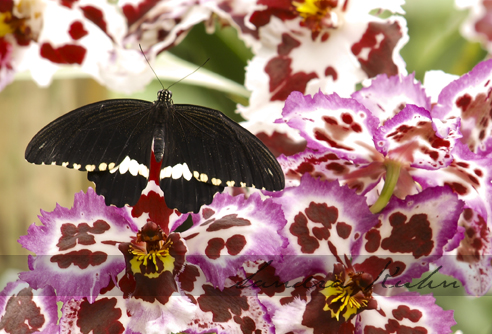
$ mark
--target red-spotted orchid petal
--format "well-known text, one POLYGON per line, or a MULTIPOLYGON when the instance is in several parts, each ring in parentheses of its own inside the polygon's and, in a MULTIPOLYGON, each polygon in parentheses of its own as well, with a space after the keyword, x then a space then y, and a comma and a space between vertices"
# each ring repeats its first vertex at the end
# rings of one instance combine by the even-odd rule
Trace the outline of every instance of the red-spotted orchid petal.
POLYGON ((456 142, 456 146, 452 153, 454 158, 451 164, 445 168, 439 169, 437 173, 429 170, 421 169, 416 169, 411 172, 414 178, 423 188, 439 186, 449 186, 460 198, 466 202, 467 206, 473 207, 480 211, 483 217, 487 216, 492 216, 492 183, 492 173, 490 166, 492 162, 491 158, 480 156, 470 152, 466 146, 460 142, 456 142))
POLYGON ((133 49, 138 49, 138 44, 153 57, 181 42, 191 28, 201 22, 205 23, 207 32, 211 33, 215 30, 216 17, 218 22, 227 25, 231 25, 237 29, 241 38, 250 46, 256 47, 259 43, 255 37, 257 33, 252 24, 245 21, 256 6, 254 1, 229 0, 211 1, 165 1, 126 0, 118 2, 128 23, 128 33, 123 39, 122 44, 133 49))
POLYGON ((439 95, 444 88, 452 82, 459 78, 460 76, 446 73, 440 70, 433 70, 429 71, 426 71, 423 82, 423 86, 427 95, 431 98, 431 103, 436 104, 438 100, 439 95))
POLYGON ((57 300, 55 292, 51 286, 35 290, 25 282, 18 280, 17 281, 8 283, 6 287, 0 292, 0 330, 5 333, 32 333, 34 332, 44 334, 58 333, 59 327, 58 323, 57 300))
MULTIPOLYGON (((129 322, 129 315, 126 308, 125 301, 120 294, 116 295, 110 293, 114 290, 108 289, 107 296, 100 295, 91 303, 84 299, 66 301, 61 308, 60 329, 60 334, 80 333, 94 331, 123 333, 129 322)), ((127 330, 125 333, 137 334, 137 333, 127 330)), ((112 287, 115 287, 113 283, 112 287)))
POLYGON ((441 267, 440 272, 454 277, 461 281, 468 294, 476 296, 481 296, 488 292, 492 285, 492 269, 491 265, 492 255, 492 250, 491 233, 484 215, 477 210, 470 208, 465 208, 464 213, 460 216, 459 225, 464 232, 456 235, 460 242, 458 248, 454 245, 448 245, 447 251, 444 256, 434 263, 441 267))
POLYGON ((281 205, 287 222, 284 230, 289 241, 289 247, 284 251, 286 255, 284 263, 277 266, 277 274, 284 281, 303 276, 303 272, 310 272, 315 269, 325 272, 325 268, 331 268, 333 264, 346 254, 359 254, 363 235, 377 224, 377 217, 370 212, 363 197, 356 195, 354 191, 340 185, 336 182, 319 181, 308 175, 304 175, 299 186, 285 189, 284 191, 270 194, 274 202, 281 205), (308 262, 306 255, 313 255, 308 262))
POLYGON ((128 26, 128 33, 125 37, 125 44, 130 45, 133 49, 138 49, 139 43, 145 51, 150 50, 154 56, 166 49, 177 44, 185 37, 187 32, 196 24, 209 19, 212 13, 210 9, 193 1, 188 0, 182 1, 135 1, 127 0, 119 3, 126 18, 128 26))
POLYGON ((464 203, 447 187, 437 187, 427 189, 416 195, 407 196, 404 200, 393 197, 385 208, 379 214, 379 223, 363 235, 363 247, 359 257, 354 256, 352 262, 355 269, 372 275, 376 283, 384 279, 388 282, 396 282, 400 285, 411 282, 412 278, 420 277, 421 274, 428 270, 428 265, 442 256, 448 243, 456 234, 458 219, 463 210, 464 203), (380 274, 387 268, 393 279, 380 274))
POLYGON ((407 104, 412 104, 430 111, 431 106, 430 99, 426 94, 420 83, 416 82, 414 73, 407 76, 401 75, 393 76, 389 77, 385 74, 381 74, 372 80, 370 86, 362 89, 352 94, 352 97, 365 106, 375 116, 380 120, 380 125, 384 125, 385 121, 391 118, 404 109, 407 104))
POLYGON ((225 279, 230 276, 235 275, 238 268, 246 261, 277 259, 281 253, 281 249, 285 246, 286 241, 277 231, 281 230, 285 224, 285 218, 279 205, 273 203, 271 199, 262 201, 259 194, 252 194, 247 200, 242 196, 233 197, 227 194, 216 194, 212 203, 204 208, 197 214, 193 214, 193 227, 182 234, 188 245, 189 249, 187 256, 187 261, 200 266, 209 281, 215 286, 223 289, 225 279))
POLYGON ((182 289, 191 301, 198 306, 195 312, 193 319, 189 324, 186 333, 192 334, 207 333, 213 332, 219 334, 254 332, 268 333, 273 332, 273 328, 266 315, 263 305, 260 304, 256 295, 256 290, 247 284, 241 284, 245 282, 244 275, 230 277, 224 280, 225 287, 222 289, 215 287, 207 281, 203 272, 198 266, 187 264, 182 272, 178 277, 178 281, 181 285, 182 289))
MULTIPOLYGON (((399 55, 399 51, 408 39, 405 21, 395 15, 383 20, 368 13, 375 9, 384 9, 401 13, 401 2, 381 1, 376 3, 364 1, 319 1, 307 0, 303 2, 289 1, 261 0, 249 20, 257 29, 261 47, 254 51, 255 56, 247 67, 245 86, 252 91, 248 107, 238 108, 243 116, 252 123, 264 124, 247 126, 255 133, 269 130, 265 125, 279 117, 283 103, 292 91, 299 91, 306 94, 314 94, 320 89, 327 91, 333 91, 346 96, 353 92, 356 83, 381 73, 392 75, 405 72, 403 61, 399 55)), ((279 132, 290 133, 285 127, 277 127, 279 132)))
POLYGON ((378 150, 389 159, 400 162, 415 168, 432 169, 439 169, 448 166, 453 160, 451 153, 458 135, 446 138, 442 138, 437 135, 429 112, 422 108, 412 105, 408 105, 395 116, 384 123, 377 131, 374 137, 374 141, 378 150))
MULTIPOLYGON (((279 163, 281 166, 286 177, 286 186, 295 186, 299 185, 300 180, 303 174, 308 173, 314 177, 319 178, 323 181, 333 181, 338 179, 342 179, 348 174, 355 171, 357 167, 356 165, 348 160, 338 158, 338 157, 335 153, 327 152, 322 152, 307 148, 304 151, 289 157, 282 155, 278 159, 279 163)), ((374 178, 368 177, 367 183, 372 183, 374 178)), ((358 182, 363 182, 360 178, 358 182)), ((378 177, 380 173, 378 168, 378 177)), ((363 186, 362 188, 366 188, 368 186, 363 186)), ((362 187, 354 187, 355 188, 360 188, 362 187)))
POLYGON ((175 333, 180 332, 186 329, 189 323, 194 316, 197 308, 188 298, 180 295, 174 295, 169 297, 169 301, 165 305, 149 304, 145 308, 142 303, 138 302, 134 299, 127 300, 127 306, 132 315, 127 330, 131 330, 138 333, 175 333))
MULTIPOLYGON (((288 178, 295 180, 299 178, 300 173, 307 172, 313 175, 322 175, 329 179, 336 175, 341 182, 367 196, 369 203, 374 203, 373 212, 379 212, 393 194, 400 198, 417 193, 420 189, 412 178, 413 170, 425 168, 436 169, 449 165, 453 159, 451 152, 460 135, 456 122, 447 124, 433 122, 428 111, 422 108, 409 104, 378 128, 380 121, 360 103, 353 99, 344 99, 335 94, 325 95, 318 93, 312 97, 293 92, 286 103, 281 121, 298 130, 307 141, 307 147, 312 150, 289 157, 284 157, 280 160, 288 178), (381 188, 378 184, 383 176, 387 177, 385 187, 381 188), (323 163, 329 159, 336 159, 331 163, 323 163)), ((418 92, 421 88, 412 83, 411 87, 418 92)), ((417 96, 426 101, 419 92, 417 96)))
POLYGON ((364 163, 373 159, 374 149, 372 139, 379 124, 378 119, 372 115, 365 107, 353 99, 340 98, 337 94, 325 95, 319 92, 312 97, 303 95, 299 92, 293 92, 286 103, 282 114, 283 118, 276 122, 281 123, 286 123, 291 127, 300 131, 301 136, 307 140, 307 147, 313 149, 321 151, 329 150, 341 158, 357 163, 364 163))
POLYGON ((415 293, 406 293, 396 296, 389 297, 377 296, 373 296, 380 308, 372 310, 366 310, 360 314, 360 319, 356 324, 358 330, 362 332, 382 332, 390 330, 396 332, 417 332, 426 333, 446 334, 451 332, 451 327, 457 323, 454 320, 452 310, 444 310, 435 304, 435 298, 430 295, 425 296, 415 293))
POLYGON ((30 69, 34 78, 50 78, 49 72, 53 72, 59 67, 54 64, 71 64, 80 65, 81 70, 89 74, 99 81, 114 90, 129 93, 137 90, 141 90, 153 79, 153 74, 145 60, 138 49, 127 49, 127 45, 123 44, 123 39, 127 32, 125 19, 120 10, 116 5, 102 1, 90 0, 82 2, 62 2, 61 6, 54 2, 50 2, 43 14, 45 22, 38 41, 41 58, 37 61, 38 67, 30 69))
POLYGON ((444 88, 439 96, 438 103, 432 109, 431 113, 432 117, 445 121, 460 118, 461 122, 460 130, 463 136, 460 140, 473 152, 478 154, 485 155, 492 152, 492 138, 490 134, 492 130, 492 120, 490 95, 492 91, 492 60, 488 60, 480 63, 471 71, 454 81, 444 88))
POLYGON ((124 269, 125 264, 117 245, 130 239, 137 229, 131 218, 125 209, 105 206, 104 197, 96 195, 90 187, 87 193, 81 192, 75 195, 74 206, 69 210, 58 205, 53 212, 47 212, 41 211, 40 219, 43 225, 39 226, 32 224, 28 230, 28 235, 20 237, 19 241, 22 246, 37 255, 29 257, 29 267, 31 271, 21 273, 20 277, 34 288, 43 288, 50 285, 54 287, 60 300, 65 300, 83 298, 93 301, 100 291, 108 285, 111 279, 124 269))
POLYGON ((473 153, 463 144, 458 142, 453 152, 454 160, 449 166, 440 170, 438 175, 432 174, 428 171, 420 170, 415 175, 416 180, 425 187, 448 185, 460 198, 466 202, 466 208, 460 218, 459 223, 466 231, 459 247, 449 247, 448 256, 440 260, 443 265, 443 272, 459 279, 470 294, 475 295, 483 295, 492 285, 492 269, 490 265, 490 257, 492 244, 488 226, 492 212, 492 183, 492 175, 489 167, 492 163, 491 158, 478 155, 473 153))

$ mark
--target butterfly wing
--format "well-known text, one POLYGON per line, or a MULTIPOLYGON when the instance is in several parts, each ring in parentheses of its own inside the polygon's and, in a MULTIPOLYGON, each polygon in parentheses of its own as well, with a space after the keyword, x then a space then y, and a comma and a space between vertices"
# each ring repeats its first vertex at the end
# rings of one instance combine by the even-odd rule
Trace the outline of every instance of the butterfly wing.
POLYGON ((87 176, 88 180, 96 184, 96 194, 104 196, 106 205, 112 204, 118 207, 122 207, 126 204, 133 206, 137 203, 141 195, 142 190, 146 187, 148 180, 147 178, 141 175, 133 175, 127 172, 122 174, 117 171, 115 173, 95 171, 96 172, 89 172, 87 176))
POLYGON ((224 187, 210 185, 200 182, 193 178, 189 180, 182 178, 175 179, 171 178, 165 178, 160 181, 160 186, 164 193, 166 204, 170 208, 174 208, 181 212, 191 212, 198 213, 202 205, 210 204, 216 192, 223 192, 224 187))
POLYGON ((166 201, 169 207, 177 207, 183 203, 190 203, 187 208, 197 213, 201 205, 210 203, 216 191, 222 191, 224 186, 249 187, 264 188, 268 190, 280 190, 284 188, 285 182, 283 173, 275 157, 258 138, 219 111, 194 105, 174 105, 174 109, 166 113, 165 152, 162 165, 160 185, 166 195, 166 201), (176 183, 184 184, 177 188, 176 183), (196 189, 193 194, 192 187, 196 189))
POLYGON ((96 193, 106 195, 106 203, 121 206, 125 204, 135 204, 147 182, 155 118, 155 106, 152 102, 130 99, 116 99, 103 101, 84 106, 68 113, 53 121, 36 134, 26 148, 25 157, 30 163, 59 165, 89 172, 88 178, 96 183, 96 193))

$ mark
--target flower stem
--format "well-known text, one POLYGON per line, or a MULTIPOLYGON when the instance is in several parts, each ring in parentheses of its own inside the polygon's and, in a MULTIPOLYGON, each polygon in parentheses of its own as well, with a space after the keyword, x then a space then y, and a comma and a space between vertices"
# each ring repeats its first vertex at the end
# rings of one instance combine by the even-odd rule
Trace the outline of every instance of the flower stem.
POLYGON ((373 214, 379 212, 385 208, 389 201, 392 195, 400 174, 401 165, 398 162, 389 160, 385 163, 386 167, 386 172, 385 183, 383 187, 382 191, 379 197, 375 203, 371 206, 370 210, 373 214))

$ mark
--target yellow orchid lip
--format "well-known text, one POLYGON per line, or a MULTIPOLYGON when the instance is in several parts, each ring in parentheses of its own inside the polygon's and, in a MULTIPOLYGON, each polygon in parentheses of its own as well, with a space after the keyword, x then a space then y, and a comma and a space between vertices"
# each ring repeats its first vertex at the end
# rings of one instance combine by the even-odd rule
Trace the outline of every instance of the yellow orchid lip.
POLYGON ((368 281, 372 281, 372 276, 362 272, 354 272, 351 267, 347 268, 338 266, 339 272, 333 275, 333 279, 326 282, 324 289, 320 290, 320 293, 326 297, 325 301, 326 301, 323 311, 330 311, 332 317, 339 321, 341 314, 346 322, 354 315, 361 311, 365 306, 366 308, 372 296, 372 288, 369 288, 368 281))
POLYGON ((3 13, 0 12, 0 37, 2 37, 15 31, 15 29, 10 23, 9 25, 9 20, 10 22, 12 17, 11 13, 7 12, 3 13))
POLYGON ((324 39, 328 38, 330 29, 338 29, 342 23, 343 19, 338 8, 338 1, 334 0, 306 0, 304 1, 292 1, 292 5, 294 6, 295 10, 302 19, 300 25, 311 30, 314 39, 322 33, 324 39))
POLYGON ((312 16, 320 17, 324 17, 328 12, 330 8, 326 6, 323 9, 320 5, 322 2, 318 0, 305 0, 307 1, 301 2, 293 1, 292 3, 296 8, 296 9, 303 18, 306 18, 312 16))
POLYGON ((140 273, 152 278, 158 277, 162 272, 166 271, 173 272, 175 259, 170 255, 169 250, 174 243, 166 237, 168 236, 154 223, 148 223, 149 227, 145 227, 137 234, 137 238, 135 244, 130 244, 130 252, 133 256, 131 260, 130 259, 131 271, 135 274, 140 273))

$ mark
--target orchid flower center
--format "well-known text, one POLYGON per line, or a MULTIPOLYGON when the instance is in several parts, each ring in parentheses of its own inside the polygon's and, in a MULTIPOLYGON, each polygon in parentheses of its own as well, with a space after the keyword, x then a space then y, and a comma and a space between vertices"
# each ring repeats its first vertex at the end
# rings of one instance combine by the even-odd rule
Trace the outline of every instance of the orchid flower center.
POLYGON ((130 245, 130 254, 134 256, 130 261, 132 271, 134 274, 141 273, 150 278, 158 277, 163 271, 168 271, 173 272, 175 259, 168 252, 172 245, 172 241, 167 239, 167 235, 154 223, 151 222, 146 224, 138 233, 136 242, 130 245))
POLYGON ((303 19, 304 25, 314 31, 315 30, 319 31, 323 28, 331 28, 335 29, 339 27, 340 23, 339 15, 335 11, 338 4, 338 0, 306 0, 303 2, 292 1, 292 3, 296 8, 296 10, 303 19))
POLYGON ((322 310, 331 312, 331 316, 339 321, 341 314, 344 318, 346 322, 354 315, 358 313, 361 309, 366 307, 372 297, 372 288, 368 288, 372 281, 372 276, 365 273, 356 273, 343 271, 334 277, 336 279, 327 281, 324 289, 319 292, 326 297, 324 309, 322 310))
POLYGON ((15 31, 15 27, 12 26, 11 21, 12 16, 11 13, 7 12, 3 13, 0 12, 0 37, 2 37, 6 35, 15 31))

